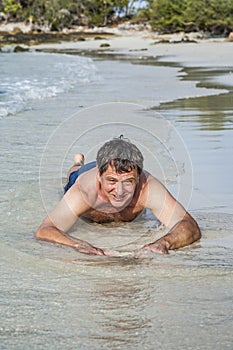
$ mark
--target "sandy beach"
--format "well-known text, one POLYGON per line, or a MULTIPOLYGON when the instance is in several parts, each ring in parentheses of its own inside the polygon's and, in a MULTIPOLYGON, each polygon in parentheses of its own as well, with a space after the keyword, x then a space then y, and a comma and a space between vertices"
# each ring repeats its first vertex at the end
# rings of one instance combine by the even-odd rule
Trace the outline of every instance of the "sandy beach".
MULTIPOLYGON (((100 54, 136 56, 141 58, 145 57, 162 58, 170 62, 174 61, 182 63, 183 65, 210 66, 230 66, 232 49, 233 42, 226 38, 207 38, 201 33, 186 33, 182 32, 174 34, 159 35, 159 34, 150 30, 137 29, 133 29, 133 25, 130 29, 119 27, 112 28, 107 27, 101 28, 97 27, 93 29, 78 27, 68 31, 64 29, 64 34, 80 33, 84 35, 84 39, 76 42, 69 41, 69 37, 67 34, 67 40, 56 44, 43 44, 34 46, 30 45, 31 49, 48 47, 71 50, 90 51, 100 54), (90 37, 85 38, 85 34, 89 34, 90 37)), ((0 25, 0 32, 17 33, 18 29, 21 33, 27 34, 31 32, 31 25, 21 23, 9 23, 0 25)), ((50 33, 45 31, 45 35, 50 33)))
MULTIPOLYGON (((166 56, 165 60, 172 62, 173 61, 179 62, 183 64, 190 64, 198 66, 202 65, 207 66, 231 66, 231 56, 233 43, 224 38, 200 39, 197 33, 190 34, 189 41, 181 42, 186 35, 182 33, 166 35, 159 35, 150 31, 121 30, 117 29, 101 29, 97 28, 96 30, 87 30, 86 33, 90 33, 94 36, 83 41, 73 42, 64 42, 57 44, 53 44, 52 48, 60 48, 72 50, 89 51, 93 51, 99 54, 115 54, 141 57, 151 57, 155 58, 163 56, 166 56), (109 33, 114 36, 104 38, 104 33, 109 33), (103 32, 102 38, 97 36, 103 32)), ((42 45, 38 48, 48 47, 52 45, 42 45)))

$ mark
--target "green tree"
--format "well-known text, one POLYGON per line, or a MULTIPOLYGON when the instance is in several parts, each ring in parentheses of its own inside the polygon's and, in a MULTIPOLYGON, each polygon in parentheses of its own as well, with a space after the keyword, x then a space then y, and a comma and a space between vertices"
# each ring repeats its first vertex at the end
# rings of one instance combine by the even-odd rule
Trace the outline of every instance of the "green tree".
POLYGON ((21 7, 20 1, 16 0, 3 0, 2 2, 2 6, 3 10, 7 17, 8 19, 17 17, 17 14, 21 11, 22 5, 21 7))
POLYGON ((133 11, 133 5, 136 1, 122 0, 83 0, 84 13, 88 19, 89 23, 94 25, 101 26, 106 26, 107 24, 111 24, 118 21, 120 15, 123 14, 126 16, 132 15, 133 11))
POLYGON ((233 29, 233 0, 153 0, 147 2, 150 10, 150 20, 152 27, 163 32, 188 31, 194 30, 199 31, 208 31, 214 34, 226 34, 233 29))
POLYGON ((164 32, 178 31, 183 30, 184 26, 183 21, 183 16, 185 11, 187 7, 187 0, 159 0, 151 2, 151 22, 152 26, 164 32))
POLYGON ((9 20, 14 17, 14 19, 27 21, 29 20, 38 25, 47 25, 50 29, 59 30, 64 27, 68 27, 74 24, 86 24, 100 26, 105 26, 113 23, 117 23, 120 19, 125 18, 130 19, 135 13, 135 3, 142 1, 143 0, 4 0, 0 1, 0 10, 8 14, 8 18, 9 20))
POLYGON ((60 30, 66 27, 70 27, 74 24, 84 24, 99 26, 104 26, 116 23, 120 20, 135 18, 135 21, 149 21, 154 29, 162 32, 191 31, 208 31, 214 34, 227 34, 233 30, 233 0, 144 0, 147 6, 139 11, 138 16, 135 4, 143 0, 4 0, 0 1, 0 10, 6 14, 8 20, 16 20, 30 21, 41 26, 45 25, 51 29, 56 30, 60 30))

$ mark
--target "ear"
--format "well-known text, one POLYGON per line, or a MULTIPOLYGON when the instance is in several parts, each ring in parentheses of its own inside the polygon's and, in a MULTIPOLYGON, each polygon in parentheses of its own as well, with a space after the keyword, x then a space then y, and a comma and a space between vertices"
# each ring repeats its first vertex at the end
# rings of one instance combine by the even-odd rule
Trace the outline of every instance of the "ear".
POLYGON ((97 180, 100 181, 101 181, 101 176, 99 170, 97 170, 97 180))

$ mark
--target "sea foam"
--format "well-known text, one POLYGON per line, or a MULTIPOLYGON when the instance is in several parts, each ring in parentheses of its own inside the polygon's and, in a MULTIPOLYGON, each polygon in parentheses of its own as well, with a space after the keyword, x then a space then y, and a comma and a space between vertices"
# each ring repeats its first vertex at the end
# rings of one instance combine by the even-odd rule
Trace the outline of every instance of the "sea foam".
POLYGON ((61 93, 65 93, 78 85, 88 84, 97 78, 96 68, 93 62, 90 58, 76 56, 46 53, 29 52, 27 53, 11 53, 2 54, 0 57, 1 70, 0 75, 0 117, 5 117, 19 112, 31 108, 30 103, 34 100, 48 99, 56 96, 61 93))

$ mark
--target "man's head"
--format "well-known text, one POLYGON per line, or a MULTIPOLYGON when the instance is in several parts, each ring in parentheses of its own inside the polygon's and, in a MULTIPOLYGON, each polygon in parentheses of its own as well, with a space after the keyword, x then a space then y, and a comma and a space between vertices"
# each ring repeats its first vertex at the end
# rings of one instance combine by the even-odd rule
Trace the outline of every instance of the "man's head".
POLYGON ((123 139, 121 135, 120 138, 115 138, 112 140, 105 143, 99 150, 97 154, 97 164, 99 172, 99 179, 102 193, 113 206, 121 209, 129 204, 133 198, 135 193, 136 187, 139 181, 139 175, 141 174, 143 167, 143 156, 139 149, 133 144, 127 140, 123 139))
POLYGON ((140 150, 133 144, 127 139, 124 139, 122 134, 119 138, 115 138, 111 140, 106 142, 98 151, 96 160, 100 175, 102 175, 107 169, 109 165, 113 166, 117 173, 128 172, 132 171, 133 169, 137 170, 139 176, 143 168, 143 156, 140 150))

